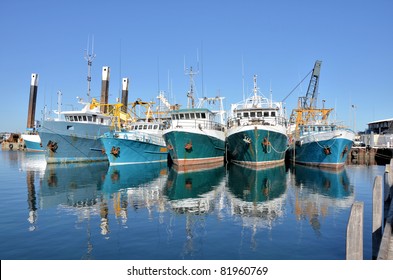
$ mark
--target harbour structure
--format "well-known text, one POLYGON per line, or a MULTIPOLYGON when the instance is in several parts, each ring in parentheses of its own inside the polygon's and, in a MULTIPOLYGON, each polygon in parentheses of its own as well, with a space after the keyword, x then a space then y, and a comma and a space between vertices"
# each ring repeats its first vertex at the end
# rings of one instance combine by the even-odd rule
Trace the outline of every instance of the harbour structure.
POLYGON ((94 99, 84 102, 81 98, 78 102, 84 106, 81 110, 61 111, 61 97, 62 93, 58 91, 58 110, 54 113, 58 114, 56 118, 47 118, 42 121, 42 124, 38 131, 42 142, 46 149, 46 155, 47 163, 64 163, 75 162, 106 161, 107 157, 103 152, 103 148, 99 137, 105 133, 110 131, 110 128, 117 119, 113 117, 113 110, 118 110, 121 106, 118 104, 115 106, 105 103, 108 95, 109 81, 109 67, 105 66, 102 69, 102 84, 101 103, 94 99))
POLYGON ((360 147, 358 147, 352 151, 356 160, 359 156, 358 155, 366 154, 370 152, 370 151, 374 151, 375 159, 376 163, 381 165, 385 164, 389 164, 390 159, 393 158, 393 118, 374 121, 368 123, 368 127, 364 133, 360 134, 360 147))
POLYGON ((37 131, 37 127, 39 126, 39 121, 35 121, 36 99, 37 99, 38 79, 39 77, 37 73, 31 73, 30 95, 28 109, 27 127, 26 132, 21 134, 21 138, 23 139, 24 143, 24 147, 26 151, 42 152, 46 151, 42 144, 40 137, 37 131))
POLYGON ((238 103, 231 105, 231 115, 228 120, 227 125, 227 134, 226 141, 228 157, 231 161, 237 164, 252 166, 263 166, 284 163, 288 143, 287 130, 287 125, 283 106, 281 102, 273 102, 272 98, 267 98, 261 94, 257 84, 257 77, 255 74, 253 78, 254 84, 252 96, 238 103))
POLYGON ((294 163, 320 167, 337 168, 343 167, 345 163, 354 141, 355 137, 355 133, 351 130, 329 120, 329 115, 333 109, 331 108, 317 108, 317 102, 319 81, 321 64, 323 62, 317 60, 314 66, 307 92, 305 97, 299 97, 298 108, 294 109, 291 116, 290 146, 289 157, 294 163))
POLYGON ((195 106, 194 91, 194 82, 193 77, 196 73, 191 68, 189 72, 190 80, 190 89, 187 94, 188 100, 188 108, 174 110, 170 111, 171 121, 169 128, 165 130, 163 136, 169 152, 171 159, 175 165, 182 166, 198 165, 220 163, 224 164, 225 144, 225 129, 224 120, 225 112, 223 108, 223 97, 207 98, 209 97, 199 98, 199 103, 195 106), (209 103, 220 106, 218 110, 209 109, 209 103))

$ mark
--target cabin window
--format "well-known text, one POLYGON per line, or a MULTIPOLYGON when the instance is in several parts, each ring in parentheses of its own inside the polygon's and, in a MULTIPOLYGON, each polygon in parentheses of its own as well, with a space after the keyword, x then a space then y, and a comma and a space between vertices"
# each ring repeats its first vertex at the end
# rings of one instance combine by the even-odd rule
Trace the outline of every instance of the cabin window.
POLYGON ((67 116, 65 116, 66 121, 69 121, 69 117, 67 116))
POLYGON ((184 114, 180 113, 182 114, 179 114, 179 117, 181 120, 184 119, 184 114))
POLYGON ((190 117, 189 113, 185 113, 185 119, 190 119, 190 117))
POLYGON ((147 125, 145 125, 144 124, 143 129, 147 129, 147 125))
POLYGON ((152 129, 152 125, 149 125, 148 128, 149 130, 152 129))
POLYGON ((154 125, 154 129, 157 129, 158 125, 154 125))
POLYGON ((196 113, 196 118, 199 119, 200 117, 200 113, 196 113))
POLYGON ((87 121, 87 117, 85 116, 83 116, 83 121, 87 122, 85 121, 87 121))
POLYGON ((194 113, 190 113, 190 117, 191 119, 195 119, 195 114, 194 113))
POLYGON ((201 113, 201 118, 204 119, 206 118, 206 114, 205 113, 201 113))
POLYGON ((246 119, 247 118, 249 117, 249 113, 248 112, 244 112, 243 115, 246 119))
POLYGON ((80 121, 82 121, 82 116, 78 116, 78 121, 82 122, 80 121))
POLYGON ((101 124, 104 122, 104 119, 102 118, 100 118, 101 124))
POLYGON ((143 125, 139 125, 138 129, 141 130, 143 129, 143 125))
POLYGON ((91 122, 92 122, 92 117, 90 116, 88 116, 88 121, 91 122))
POLYGON ((272 111, 274 112, 271 112, 271 116, 274 117, 276 116, 276 112, 272 111))
POLYGON ((265 112, 267 111, 263 112, 264 117, 269 117, 269 112, 265 112))
POLYGON ((134 130, 138 130, 138 126, 136 124, 134 127, 134 130))
POLYGON ((255 112, 250 112, 250 116, 253 118, 255 118, 255 112))
POLYGON ((257 112, 257 117, 262 117, 262 112, 258 111, 260 112, 257 112))
POLYGON ((237 118, 241 118, 241 113, 237 113, 237 118))
POLYGON ((93 115, 93 122, 97 122, 96 121, 97 116, 95 115, 93 115))

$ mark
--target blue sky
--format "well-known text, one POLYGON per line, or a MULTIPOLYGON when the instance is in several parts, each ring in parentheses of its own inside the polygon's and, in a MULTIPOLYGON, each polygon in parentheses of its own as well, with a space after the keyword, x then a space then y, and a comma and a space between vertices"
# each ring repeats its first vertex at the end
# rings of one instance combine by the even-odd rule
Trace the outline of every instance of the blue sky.
MULTIPOLYGON (((363 131, 369 122, 392 117, 393 87, 393 1, 387 0, 365 1, 308 1, 266 1, 262 0, 240 1, 201 0, 197 1, 120 0, 108 1, 48 1, 3 1, 0 11, 0 91, 3 101, 0 112, 0 131, 23 132, 26 127, 31 73, 39 73, 36 119, 40 119, 40 112, 45 104, 50 108, 56 109, 56 91, 61 90, 63 94, 63 109, 71 109, 70 105, 77 105, 76 96, 87 98, 87 64, 84 58, 88 37, 94 37, 94 58, 92 72, 92 96, 99 96, 101 88, 101 72, 103 66, 110 66, 110 102, 114 102, 121 92, 121 78, 126 77, 130 78, 129 99, 155 100, 159 90, 165 90, 171 101, 187 106, 186 98, 189 82, 183 66, 196 68, 199 60, 199 73, 195 79, 198 97, 220 95, 225 97, 226 109, 243 98, 243 71, 246 94, 252 90, 252 75, 257 74, 259 87, 267 95, 272 88, 273 99, 280 101, 297 85, 312 68, 316 60, 322 60, 319 94, 319 100, 326 99, 325 107, 335 107, 335 117, 350 127, 363 131)), ((309 81, 308 77, 303 84, 286 100, 287 116, 296 105, 298 96, 304 95, 309 81)))

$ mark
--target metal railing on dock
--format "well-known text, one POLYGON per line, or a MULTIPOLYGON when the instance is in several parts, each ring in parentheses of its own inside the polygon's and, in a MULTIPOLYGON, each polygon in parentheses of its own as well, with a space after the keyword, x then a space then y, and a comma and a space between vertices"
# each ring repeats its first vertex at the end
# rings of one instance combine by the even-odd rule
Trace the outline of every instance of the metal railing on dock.
MULTIPOLYGON (((393 204, 391 203, 393 196, 393 159, 391 159, 389 164, 386 165, 384 176, 376 176, 374 182, 373 188, 372 207, 373 211, 372 216, 372 258, 378 260, 393 260, 393 241, 392 232, 393 210, 393 204)), ((347 227, 346 255, 346 259, 351 260, 359 260, 363 259, 363 202, 358 202, 358 201, 353 204, 347 227)))

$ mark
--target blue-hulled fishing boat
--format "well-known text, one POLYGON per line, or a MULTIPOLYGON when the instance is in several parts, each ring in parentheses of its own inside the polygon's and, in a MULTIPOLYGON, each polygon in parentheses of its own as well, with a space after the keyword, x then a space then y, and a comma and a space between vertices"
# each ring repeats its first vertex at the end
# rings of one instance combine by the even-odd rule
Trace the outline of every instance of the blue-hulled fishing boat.
POLYGON ((28 132, 21 134, 21 138, 23 139, 26 151, 35 152, 43 152, 46 150, 45 149, 42 144, 41 139, 39 135, 36 131, 28 131, 28 132))
POLYGON ((39 135, 43 144, 46 149, 46 157, 47 163, 63 163, 78 162, 107 161, 107 156, 103 151, 103 147, 98 137, 111 130, 113 114, 105 113, 100 112, 100 104, 94 99, 90 102, 85 102, 79 101, 85 106, 80 110, 65 111, 57 110, 57 118, 47 118, 42 121, 42 125, 38 130, 39 135))
POLYGON ((132 113, 131 122, 123 123, 123 127, 119 128, 114 131, 106 132, 100 139, 103 145, 109 161, 110 165, 136 164, 141 163, 166 162, 168 158, 168 151, 163 136, 163 130, 166 124, 163 119, 155 119, 152 113, 151 108, 152 102, 145 102, 138 100, 132 103, 132 113), (144 107, 146 116, 145 118, 140 118, 136 113, 135 107, 144 107))
POLYGON ((333 109, 329 108, 324 108, 324 104, 321 109, 316 107, 317 101, 319 78, 321 61, 316 61, 311 78, 306 97, 300 97, 298 108, 293 110, 291 118, 291 122, 294 127, 290 137, 291 145, 289 152, 289 156, 292 161, 299 164, 322 167, 339 168, 344 165, 355 138, 355 133, 351 130, 329 120, 329 115, 333 109))
POLYGON ((288 142, 286 122, 283 107, 281 102, 274 102, 261 94, 257 85, 257 76, 254 74, 254 82, 253 95, 241 102, 231 106, 231 115, 227 123, 227 146, 228 156, 231 161, 238 164, 257 167, 262 166, 282 163, 284 160, 288 142))

